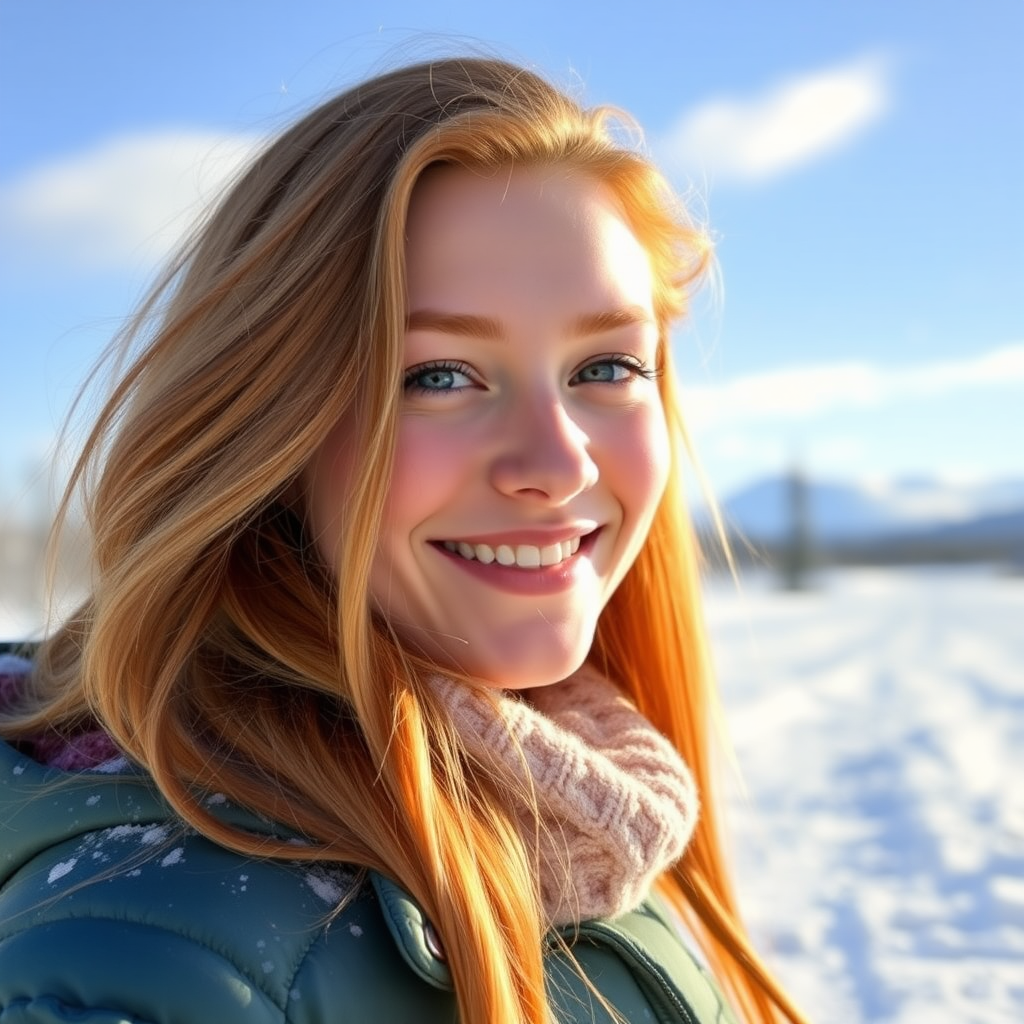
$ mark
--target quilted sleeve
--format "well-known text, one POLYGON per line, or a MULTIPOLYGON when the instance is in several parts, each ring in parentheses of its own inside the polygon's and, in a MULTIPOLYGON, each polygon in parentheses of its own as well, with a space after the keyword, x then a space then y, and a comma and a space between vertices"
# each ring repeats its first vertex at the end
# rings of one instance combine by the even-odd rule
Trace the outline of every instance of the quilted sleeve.
POLYGON ((0 943, 0 1023, 7 1024, 177 1024, 230 1024, 236 1020, 264 1024, 281 1021, 284 1015, 227 960, 167 929, 116 920, 65 918, 22 930, 0 943))
POLYGON ((0 889, 0 1024, 120 1024, 363 1024, 371 1020, 455 1024, 454 995, 414 973, 398 948, 373 888, 347 868, 283 863, 242 857, 195 835, 164 825, 120 826, 80 836, 39 853, 0 889))

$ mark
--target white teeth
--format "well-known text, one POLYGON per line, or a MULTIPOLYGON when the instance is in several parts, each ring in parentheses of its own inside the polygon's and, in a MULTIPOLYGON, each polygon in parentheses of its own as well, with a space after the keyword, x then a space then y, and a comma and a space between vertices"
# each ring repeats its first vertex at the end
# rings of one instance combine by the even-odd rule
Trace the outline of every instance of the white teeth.
POLYGON ((516 558, 515 553, 511 547, 507 545, 499 545, 495 550, 496 559, 500 565, 509 566, 515 564, 516 558))
POLYGON ((516 549, 516 564, 521 567, 526 568, 536 568, 541 566, 541 553, 539 548, 531 545, 519 545, 516 549))
POLYGON ((556 564, 563 559, 562 545, 559 542, 551 545, 541 548, 539 552, 539 561, 542 566, 547 566, 556 564))
POLYGON ((487 544, 472 545, 467 542, 444 541, 443 546, 448 552, 456 553, 468 560, 477 560, 484 564, 490 564, 496 561, 503 566, 515 566, 525 569, 535 569, 559 564, 572 556, 579 550, 581 538, 576 536, 570 540, 548 545, 542 548, 532 545, 518 545, 514 547, 504 544, 493 547, 487 544))

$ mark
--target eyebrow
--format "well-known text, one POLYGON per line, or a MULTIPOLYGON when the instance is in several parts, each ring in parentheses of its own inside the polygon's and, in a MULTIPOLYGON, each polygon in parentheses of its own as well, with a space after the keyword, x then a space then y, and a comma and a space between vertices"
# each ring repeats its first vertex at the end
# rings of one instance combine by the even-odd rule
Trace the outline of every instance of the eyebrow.
POLYGON ((576 336, 586 336, 635 325, 654 325, 654 320, 646 310, 639 306, 629 306, 611 310, 582 315, 577 318, 572 327, 570 333, 576 336))
MULTIPOLYGON (((406 327, 408 331, 419 330, 497 341, 507 341, 507 334, 501 322, 493 318, 475 315, 447 313, 428 309, 413 312, 408 316, 406 327)), ((621 308, 579 315, 571 324, 567 334, 578 337, 589 336, 628 326, 655 324, 651 316, 642 306, 627 306, 621 308)))

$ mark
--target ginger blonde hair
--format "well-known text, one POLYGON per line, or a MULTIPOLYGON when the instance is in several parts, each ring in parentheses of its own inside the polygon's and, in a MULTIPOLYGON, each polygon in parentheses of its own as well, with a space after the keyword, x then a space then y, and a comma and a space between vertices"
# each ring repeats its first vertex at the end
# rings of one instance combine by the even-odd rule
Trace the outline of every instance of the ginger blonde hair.
POLYGON ((427 664, 400 646, 368 605, 368 581, 394 450, 405 325, 404 230, 409 201, 421 172, 439 162, 490 171, 512 166, 559 165, 591 176, 611 189, 655 268, 664 404, 675 435, 675 469, 645 547, 601 616, 591 657, 675 744, 695 774, 705 807, 685 858, 659 881, 660 892, 682 913, 738 1009, 751 1022, 803 1020, 753 951, 739 917, 722 850, 712 779, 709 718, 713 695, 700 612, 697 547, 683 504, 679 471, 686 444, 670 364, 669 330, 711 257, 709 247, 648 161, 616 142, 609 110, 585 110, 533 73, 497 59, 445 59, 406 67, 363 83, 314 109, 269 146, 230 190, 138 316, 130 341, 150 332, 111 393, 76 465, 68 493, 84 484, 95 557, 94 585, 86 603, 41 647, 28 702, 1 724, 10 738, 98 719, 129 756, 145 768, 180 817, 216 842, 250 855, 353 863, 393 876, 417 898, 444 937, 462 1020, 499 1024, 539 1024, 548 1020, 542 964, 542 926, 530 854, 516 832, 495 780, 463 757, 460 742, 419 681, 427 664), (349 416, 357 452, 337 577, 320 563, 308 539, 297 482, 313 454, 342 416, 349 416), (304 847, 243 833, 211 815, 202 796, 215 790, 310 839, 304 847))

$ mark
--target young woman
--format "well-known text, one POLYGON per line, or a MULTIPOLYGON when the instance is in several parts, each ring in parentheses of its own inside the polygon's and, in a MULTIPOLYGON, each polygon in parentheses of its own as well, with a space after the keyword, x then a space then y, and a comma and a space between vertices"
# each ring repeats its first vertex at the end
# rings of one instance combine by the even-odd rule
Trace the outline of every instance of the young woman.
POLYGON ((501 61, 449 59, 405 68, 361 84, 310 113, 259 156, 200 230, 141 315, 129 341, 141 342, 91 433, 71 486, 84 485, 96 556, 90 599, 27 661, 3 662, 0 824, 0 1013, 16 1021, 461 1021, 509 1024, 597 1020, 730 1021, 802 1020, 751 949, 738 916, 719 836, 708 736, 712 695, 699 608, 697 553, 681 497, 682 427, 670 363, 670 329, 709 260, 708 246, 648 161, 615 141, 608 111, 585 111, 532 73, 501 61), (721 990, 684 949, 679 924, 688 926, 721 990))

